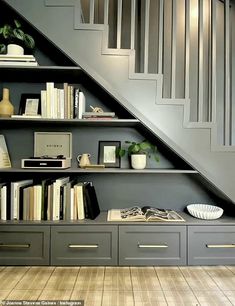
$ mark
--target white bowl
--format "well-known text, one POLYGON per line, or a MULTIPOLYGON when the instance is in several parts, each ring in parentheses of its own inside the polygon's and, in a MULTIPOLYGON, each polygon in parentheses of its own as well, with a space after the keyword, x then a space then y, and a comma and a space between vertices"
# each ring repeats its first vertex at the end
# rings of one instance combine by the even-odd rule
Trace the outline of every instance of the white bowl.
POLYGON ((200 219, 204 219, 208 220, 217 219, 221 217, 223 213, 223 209, 217 206, 208 205, 204 204, 191 204, 187 206, 187 208, 188 212, 193 216, 200 219))

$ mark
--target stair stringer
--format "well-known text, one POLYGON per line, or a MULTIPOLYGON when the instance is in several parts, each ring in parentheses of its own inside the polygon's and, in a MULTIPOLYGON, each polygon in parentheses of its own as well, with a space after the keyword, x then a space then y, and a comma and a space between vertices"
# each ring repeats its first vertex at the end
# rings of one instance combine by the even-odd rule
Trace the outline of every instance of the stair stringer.
POLYGON ((155 134, 174 151, 179 155, 188 163, 197 170, 218 189, 225 195, 233 201, 235 201, 235 190, 233 184, 233 173, 235 173, 235 154, 232 152, 211 152, 210 147, 210 128, 185 129, 183 126, 184 110, 183 105, 165 105, 167 104, 156 105, 156 100, 157 84, 156 80, 137 79, 133 80, 129 78, 129 56, 117 55, 102 55, 102 32, 85 30, 81 31, 74 31, 72 21, 73 11, 72 7, 50 8, 45 8, 43 1, 35 0, 28 1, 24 0, 19 1, 15 0, 4 0, 14 8, 60 49, 72 59, 114 97, 130 112, 155 134), (58 23, 58 20, 64 20, 64 23, 58 23))

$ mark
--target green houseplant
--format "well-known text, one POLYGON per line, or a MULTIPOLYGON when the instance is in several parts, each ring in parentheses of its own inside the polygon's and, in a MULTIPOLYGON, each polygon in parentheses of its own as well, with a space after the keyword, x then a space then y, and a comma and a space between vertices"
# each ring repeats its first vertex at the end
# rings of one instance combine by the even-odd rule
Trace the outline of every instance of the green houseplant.
POLYGON ((144 140, 140 142, 129 141, 125 141, 125 144, 127 144, 127 148, 120 147, 122 148, 117 149, 117 155, 121 157, 125 156, 126 152, 131 158, 131 162, 132 168, 137 169, 144 169, 146 166, 146 156, 150 157, 151 159, 152 155, 157 163, 159 161, 159 157, 157 153, 157 146, 153 144, 146 140, 144 140))
POLYGON ((18 20, 15 19, 12 24, 6 23, 4 25, 0 27, 0 54, 6 54, 7 52, 7 46, 10 44, 15 44, 20 46, 25 49, 30 49, 30 50, 34 49, 35 45, 35 42, 32 36, 24 32, 24 31, 21 24, 18 20))

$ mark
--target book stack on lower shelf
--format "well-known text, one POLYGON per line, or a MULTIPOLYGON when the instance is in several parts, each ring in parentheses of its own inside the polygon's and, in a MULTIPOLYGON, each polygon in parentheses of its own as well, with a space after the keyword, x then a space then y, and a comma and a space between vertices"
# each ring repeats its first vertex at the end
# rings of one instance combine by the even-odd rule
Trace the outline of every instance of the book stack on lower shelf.
POLYGON ((0 184, 0 220, 4 221, 9 220, 16 220, 35 221, 48 220, 53 221, 64 220, 68 221, 73 220, 94 219, 99 215, 100 211, 95 189, 91 182, 80 182, 77 178, 73 179, 69 177, 63 177, 56 179, 47 178, 39 182, 35 182, 32 180, 24 180, 13 182, 4 182, 0 184))
POLYGON ((0 54, 0 66, 38 66, 38 64, 34 56, 32 55, 16 55, 0 54))

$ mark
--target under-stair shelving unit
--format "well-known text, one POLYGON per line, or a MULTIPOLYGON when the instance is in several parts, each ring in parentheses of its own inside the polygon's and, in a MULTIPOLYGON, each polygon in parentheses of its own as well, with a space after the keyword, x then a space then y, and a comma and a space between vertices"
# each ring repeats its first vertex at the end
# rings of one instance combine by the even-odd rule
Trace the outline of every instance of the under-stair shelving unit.
MULTIPOLYGON (((21 93, 39 93, 47 81, 55 82, 59 86, 64 82, 78 84, 84 91, 87 98, 87 105, 91 104, 115 111, 119 118, 111 121, 43 119, 0 119, 0 133, 5 135, 12 163, 12 168, 0 170, 1 180, 14 180, 35 177, 39 178, 69 176, 78 176, 81 181, 92 181, 96 187, 97 195, 102 212, 96 220, 72 221, 22 221, 12 220, 0 222, 0 264, 5 265, 153 265, 235 264, 234 246, 235 228, 235 218, 225 216, 215 221, 203 221, 192 218, 185 211, 186 204, 203 202, 221 205, 227 209, 227 202, 221 193, 217 194, 205 178, 161 139, 141 120, 129 109, 84 70, 78 67, 59 51, 58 61, 53 63, 54 57, 50 66, 42 61, 39 67, 1 67, 1 88, 9 87, 12 101, 18 110, 21 93), (159 147, 160 163, 149 161, 147 169, 138 171, 130 169, 128 159, 123 159, 119 169, 87 170, 78 168, 76 157, 79 153, 87 152, 92 153, 92 162, 97 163, 98 140, 140 140, 144 138, 149 139, 159 147), (20 161, 33 155, 33 135, 35 131, 70 131, 73 135, 72 168, 63 170, 25 170, 20 168, 20 161), (129 207, 137 204, 142 206, 149 205, 174 209, 180 212, 185 219, 185 222, 160 223, 120 223, 107 221, 107 210, 113 208, 129 207), (63 62, 68 66, 57 66, 63 56, 63 62)), ((44 38, 48 51, 47 57, 51 57, 50 50, 56 49, 44 38)))

